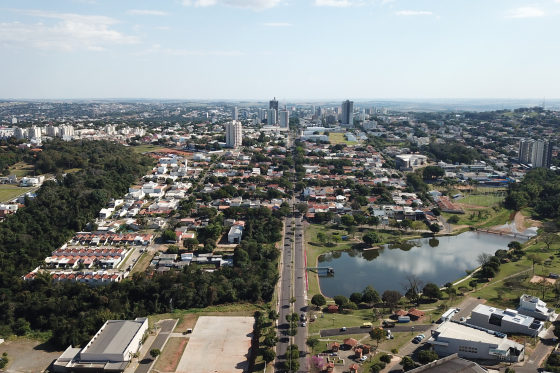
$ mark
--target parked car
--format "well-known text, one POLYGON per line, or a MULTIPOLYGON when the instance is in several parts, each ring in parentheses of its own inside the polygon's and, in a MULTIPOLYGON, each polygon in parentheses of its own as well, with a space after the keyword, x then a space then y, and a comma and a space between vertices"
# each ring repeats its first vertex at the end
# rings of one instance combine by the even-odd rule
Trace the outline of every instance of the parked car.
POLYGON ((341 330, 342 331, 346 331, 346 327, 342 327, 341 330))
POLYGON ((360 359, 361 362, 365 361, 367 358, 367 356, 362 356, 360 359))
POLYGON ((364 324, 360 327, 365 328, 370 328, 372 327, 372 323, 366 322, 367 323, 362 323, 364 324))
POLYGON ((393 322, 383 321, 383 326, 386 327, 395 327, 395 323, 393 322))
POLYGON ((459 320, 463 322, 464 321, 466 321, 466 319, 467 318, 463 317, 459 320))
POLYGON ((306 322, 303 322, 302 325, 302 327, 306 327, 306 322))
POLYGON ((337 352, 332 352, 334 353, 330 353, 330 356, 338 356, 337 352))

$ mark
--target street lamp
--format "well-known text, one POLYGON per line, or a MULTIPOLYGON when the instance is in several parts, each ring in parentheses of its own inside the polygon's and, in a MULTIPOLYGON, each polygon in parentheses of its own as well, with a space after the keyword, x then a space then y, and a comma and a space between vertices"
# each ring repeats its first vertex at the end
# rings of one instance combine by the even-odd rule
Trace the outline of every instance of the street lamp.
POLYGON ((333 325, 334 327, 334 322, 335 318, 333 316, 332 321, 333 321, 333 325))
POLYGON ((411 334, 414 334, 414 326, 412 326, 412 330, 411 334))

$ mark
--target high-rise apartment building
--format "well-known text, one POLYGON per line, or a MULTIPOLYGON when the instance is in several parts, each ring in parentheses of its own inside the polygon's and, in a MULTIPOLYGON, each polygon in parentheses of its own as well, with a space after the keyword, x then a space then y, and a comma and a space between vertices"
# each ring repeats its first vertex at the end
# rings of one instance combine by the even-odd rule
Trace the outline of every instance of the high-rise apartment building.
POLYGON ((241 147, 242 143, 242 126, 241 122, 237 121, 233 121, 226 124, 225 129, 226 127, 226 147, 237 148, 241 147))
POLYGON ((549 141, 541 140, 531 140, 521 140, 519 144, 519 162, 523 164, 531 164, 532 168, 541 167, 550 168, 551 164, 552 154, 552 146, 549 141))
POLYGON ((11 124, 17 124, 18 122, 17 118, 15 117, 14 116, 11 120, 11 124))
MULTIPOLYGON (((279 106, 278 102, 275 98, 269 102, 269 109, 273 109, 275 110, 275 114, 274 123, 275 125, 278 121, 279 106)), ((271 124, 271 120, 269 115, 268 124, 271 124)))
POLYGON ((289 126, 289 111, 287 110, 281 110, 279 113, 279 126, 282 128, 288 128, 289 126))
POLYGON ((237 107, 234 107, 232 111, 232 117, 234 121, 237 121, 238 120, 239 112, 237 107))
POLYGON ((271 108, 271 109, 268 110, 267 123, 270 125, 276 125, 278 116, 278 114, 276 110, 271 108))
POLYGON ((311 105, 310 112, 311 112, 311 116, 315 115, 316 111, 315 105, 311 105))
POLYGON ((341 125, 346 126, 353 126, 354 120, 354 116, 353 101, 352 101, 347 100, 342 103, 342 112, 341 125))

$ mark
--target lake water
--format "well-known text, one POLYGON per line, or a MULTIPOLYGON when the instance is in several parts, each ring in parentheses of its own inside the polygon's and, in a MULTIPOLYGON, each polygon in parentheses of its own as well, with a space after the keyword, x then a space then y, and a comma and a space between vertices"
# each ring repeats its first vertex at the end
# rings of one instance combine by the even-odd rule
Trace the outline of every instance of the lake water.
POLYGON ((397 290, 404 293, 400 284, 407 275, 415 275, 427 282, 432 282, 440 286, 448 282, 453 282, 466 275, 465 270, 471 270, 478 267, 477 256, 481 253, 493 254, 499 249, 508 249, 507 244, 513 240, 522 241, 524 239, 485 233, 468 232, 455 236, 419 239, 396 245, 384 245, 381 249, 364 251, 358 250, 336 251, 322 255, 318 259, 319 266, 334 267, 335 276, 325 277, 320 277, 320 285, 322 293, 326 296, 331 297, 341 295, 348 297, 354 292, 362 292, 366 286, 370 284, 381 294, 387 290, 397 290))

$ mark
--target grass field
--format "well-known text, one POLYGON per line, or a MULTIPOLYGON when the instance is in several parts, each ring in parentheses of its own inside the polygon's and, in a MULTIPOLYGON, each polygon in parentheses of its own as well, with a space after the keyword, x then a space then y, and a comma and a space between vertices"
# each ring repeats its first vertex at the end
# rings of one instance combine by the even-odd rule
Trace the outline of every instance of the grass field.
POLYGON ((148 145, 141 145, 137 146, 134 146, 130 148, 133 149, 134 152, 141 153, 151 152, 157 150, 162 150, 166 149, 160 146, 148 145))
POLYGON ((155 365, 155 370, 163 372, 175 372, 176 369, 186 347, 189 339, 183 338, 179 338, 171 337, 167 342, 163 350, 161 355, 158 359, 155 365))
POLYGON ((356 141, 347 141, 344 135, 344 133, 329 133, 329 141, 333 144, 344 143, 349 145, 353 145, 357 143, 356 141))
POLYGON ((497 203, 503 201, 504 197, 497 195, 470 195, 466 197, 458 200, 457 201, 458 203, 462 203, 474 205, 487 207, 497 203))
POLYGON ((25 188, 6 184, 8 185, 0 185, 0 202, 5 202, 10 200, 26 192, 32 188, 25 188))
POLYGON ((16 175, 19 178, 26 176, 32 176, 33 174, 34 166, 30 164, 28 164, 24 162, 19 162, 10 168, 10 174, 16 175))

